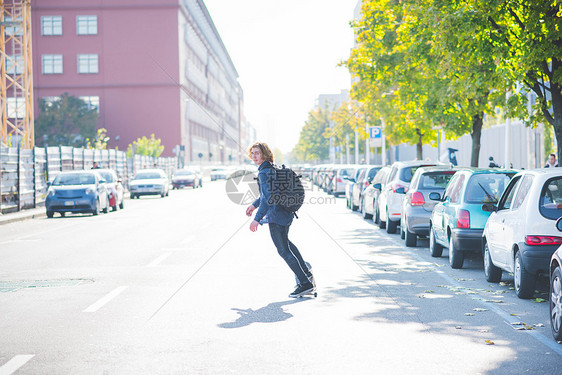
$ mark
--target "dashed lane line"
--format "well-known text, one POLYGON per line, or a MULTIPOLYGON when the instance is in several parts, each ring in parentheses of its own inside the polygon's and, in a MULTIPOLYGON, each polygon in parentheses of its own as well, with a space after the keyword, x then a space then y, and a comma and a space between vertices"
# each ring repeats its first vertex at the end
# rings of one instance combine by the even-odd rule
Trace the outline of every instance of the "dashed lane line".
POLYGON ((169 253, 165 253, 160 256, 147 265, 147 267, 154 267, 160 264, 160 263, 171 255, 171 253, 167 252, 169 253))
POLYGON ((124 290, 128 288, 128 286, 122 286, 117 288, 84 310, 82 311, 85 312, 90 313, 98 311, 99 309, 109 302, 114 298, 124 291, 124 290))
POLYGON ((34 357, 33 353, 28 355, 17 355, 12 358, 12 359, 2 366, 0 368, 0 375, 10 375, 17 371, 17 370, 34 357))

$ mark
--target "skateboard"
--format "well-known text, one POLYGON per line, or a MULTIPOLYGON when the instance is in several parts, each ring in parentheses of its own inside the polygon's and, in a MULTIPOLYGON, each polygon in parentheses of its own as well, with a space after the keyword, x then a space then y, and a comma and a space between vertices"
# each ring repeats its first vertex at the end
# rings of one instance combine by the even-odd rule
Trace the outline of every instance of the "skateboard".
MULTIPOLYGON (((299 295, 297 298, 310 297, 317 297, 316 284, 313 276, 310 280, 312 282, 313 286, 313 287, 312 291, 299 295)), ((312 272, 312 268, 310 264, 311 263, 305 262, 306 265, 309 271, 312 272)), ((299 285, 299 281, 297 277, 295 275, 295 279, 298 286, 299 285)))

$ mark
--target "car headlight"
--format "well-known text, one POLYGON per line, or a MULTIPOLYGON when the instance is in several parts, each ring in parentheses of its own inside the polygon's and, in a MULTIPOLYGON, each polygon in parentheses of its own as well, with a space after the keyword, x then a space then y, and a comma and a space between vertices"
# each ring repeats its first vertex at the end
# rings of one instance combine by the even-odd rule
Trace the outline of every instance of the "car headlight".
POLYGON ((95 194, 96 190, 94 188, 90 187, 88 188, 86 188, 85 193, 88 194, 95 194))
POLYGON ((56 192, 56 190, 54 189, 48 189, 47 196, 51 197, 55 196, 56 192))

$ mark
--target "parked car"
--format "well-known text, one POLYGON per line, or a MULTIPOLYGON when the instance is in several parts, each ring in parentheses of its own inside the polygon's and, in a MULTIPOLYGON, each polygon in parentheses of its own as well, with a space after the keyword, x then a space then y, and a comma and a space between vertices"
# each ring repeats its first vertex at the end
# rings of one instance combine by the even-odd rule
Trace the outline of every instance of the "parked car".
POLYGON ((366 167, 367 166, 361 166, 356 169, 356 170, 353 176, 349 178, 348 177, 347 183, 345 189, 346 189, 345 193, 346 197, 346 206, 354 211, 358 210, 358 206, 353 206, 352 203, 353 199, 352 197, 354 184, 358 181, 361 175, 365 173, 366 167))
POLYGON ((401 227, 401 233, 407 247, 411 247, 416 246, 418 236, 425 237, 429 235, 430 219, 433 209, 437 202, 429 199, 429 193, 436 193, 443 194, 448 183, 456 171, 449 166, 437 166, 433 167, 424 167, 417 169, 412 179, 408 190, 402 202, 401 227))
POLYGON ((364 218, 369 219, 372 217, 365 213, 364 208, 364 193, 366 188, 371 185, 372 182, 377 173, 382 169, 382 166, 370 166, 366 168, 365 173, 362 174, 356 184, 353 185, 352 198, 352 202, 357 204, 364 218))
POLYGON ((172 179, 172 185, 173 189, 178 189, 184 187, 190 186, 193 188, 202 187, 202 179, 201 175, 194 171, 187 169, 179 169, 173 174, 172 179))
POLYGON ((402 201, 412 178, 416 170, 421 167, 434 166, 442 163, 429 162, 427 161, 408 161, 406 162, 396 162, 391 166, 391 170, 379 197, 378 202, 378 207, 380 219, 380 223, 382 227, 386 227, 387 233, 395 233, 400 222, 402 209, 402 201))
POLYGON ((562 216, 562 169, 556 168, 523 170, 513 177, 497 204, 484 204, 483 209, 491 213, 483 232, 483 242, 484 270, 486 278, 489 282, 500 282, 503 270, 514 274, 514 286, 515 292, 519 298, 531 298, 534 294, 535 286, 538 274, 550 274, 549 267, 552 255, 562 243, 562 238, 556 228, 555 221, 562 216))
POLYGON ((354 175, 357 168, 356 166, 348 165, 343 165, 334 167, 332 182, 329 189, 329 193, 330 193, 337 197, 342 194, 345 194, 345 187, 349 178, 354 175))
MULTIPOLYGON (((550 315, 551 331, 556 341, 562 341, 562 246, 560 246, 551 257, 550 266, 550 315)), ((562 231, 562 218, 559 218, 556 222, 556 227, 558 231, 562 231)))
POLYGON ((452 268, 462 268, 466 252, 481 253, 482 245, 482 234, 487 220, 490 214, 481 208, 484 203, 497 203, 501 195, 507 186, 510 180, 517 172, 513 170, 467 168, 457 171, 449 183, 442 197, 439 193, 429 193, 429 199, 440 201, 435 206, 431 215, 429 232, 430 238, 430 252, 433 257, 440 257, 444 246, 449 249, 449 261, 452 268))
POLYGON ((216 167, 212 169, 210 173, 210 177, 211 181, 222 180, 220 179, 226 180, 228 176, 231 172, 228 167, 216 167))
POLYGON ((106 214, 109 209, 109 205, 108 192, 105 181, 101 175, 95 171, 65 171, 59 173, 49 185, 47 196, 45 202, 46 214, 48 218, 52 218, 55 212, 59 213, 64 217, 66 212, 77 213, 91 213, 94 215, 98 215, 101 209, 106 214))
POLYGON ((97 171, 103 178, 106 182, 107 190, 108 190, 109 204, 112 208, 113 211, 117 211, 118 208, 123 209, 124 207, 124 188, 122 184, 122 179, 118 177, 116 172, 111 169, 98 169, 97 171))
POLYGON ((138 198, 143 195, 159 195, 164 197, 169 195, 169 182, 166 173, 160 169, 145 169, 137 172, 129 185, 130 195, 131 199, 138 198))
MULTIPOLYGON (((389 166, 385 166, 378 171, 373 179, 371 184, 364 190, 363 195, 363 203, 362 210, 364 218, 372 217, 376 224, 380 225, 380 216, 378 212, 378 199, 386 181, 389 173, 391 169, 389 166)), ((385 228, 381 226, 381 228, 385 228)))

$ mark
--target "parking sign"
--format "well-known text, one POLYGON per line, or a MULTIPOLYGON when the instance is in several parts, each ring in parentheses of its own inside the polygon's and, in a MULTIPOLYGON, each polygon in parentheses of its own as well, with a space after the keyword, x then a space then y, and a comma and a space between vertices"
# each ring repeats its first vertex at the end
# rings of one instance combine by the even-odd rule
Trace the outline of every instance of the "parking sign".
POLYGON ((370 126, 369 129, 370 139, 380 139, 382 134, 382 130, 380 126, 370 126))

